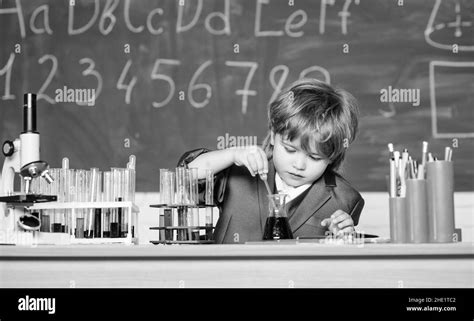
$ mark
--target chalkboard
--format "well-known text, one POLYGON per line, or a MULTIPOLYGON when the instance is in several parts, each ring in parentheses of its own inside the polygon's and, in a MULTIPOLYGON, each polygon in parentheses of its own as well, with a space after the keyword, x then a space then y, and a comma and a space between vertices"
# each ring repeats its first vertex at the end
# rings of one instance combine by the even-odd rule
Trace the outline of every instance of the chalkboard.
POLYGON ((348 90, 358 99, 361 112, 359 137, 350 147, 343 170, 345 176, 361 191, 386 191, 385 176, 388 172, 387 143, 392 142, 398 150, 406 148, 416 157, 420 157, 422 140, 428 141, 433 152, 442 158, 444 146, 453 146, 456 191, 472 191, 474 186, 474 2, 466 0, 393 0, 389 1, 351 0, 269 0, 251 1, 247 0, 79 1, 44 1, 0 0, 0 139, 16 138, 21 130, 21 110, 23 92, 38 92, 38 129, 41 134, 41 158, 58 168, 63 157, 69 157, 72 168, 98 167, 105 170, 113 166, 125 166, 131 153, 137 156, 137 191, 158 191, 159 168, 173 168, 182 152, 199 147, 218 148, 220 144, 243 137, 262 142, 267 130, 266 108, 269 102, 281 88, 304 76, 317 78, 348 90), (87 89, 96 93, 90 105, 78 102, 87 89))

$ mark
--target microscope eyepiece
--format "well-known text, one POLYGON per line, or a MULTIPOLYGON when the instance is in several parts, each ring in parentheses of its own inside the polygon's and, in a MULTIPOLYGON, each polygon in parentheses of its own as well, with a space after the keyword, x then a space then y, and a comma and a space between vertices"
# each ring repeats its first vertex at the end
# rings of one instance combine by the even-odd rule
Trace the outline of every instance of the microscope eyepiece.
POLYGON ((37 132, 36 123, 36 94, 30 93, 28 93, 24 94, 23 118, 23 133, 35 133, 37 132))

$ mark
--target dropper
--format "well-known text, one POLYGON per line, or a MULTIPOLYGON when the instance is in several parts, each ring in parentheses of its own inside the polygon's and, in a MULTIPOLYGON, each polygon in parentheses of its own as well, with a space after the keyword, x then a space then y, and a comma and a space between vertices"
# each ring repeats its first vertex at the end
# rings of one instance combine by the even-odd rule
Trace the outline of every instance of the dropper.
POLYGON ((263 173, 258 175, 260 176, 260 177, 264 183, 268 193, 270 196, 272 193, 272 192, 269 186, 267 179, 267 174, 263 173))
MULTIPOLYGON (((267 174, 263 173, 258 175, 260 176, 260 177, 264 183, 267 190, 269 196, 273 194, 268 183, 267 178, 267 174)), ((273 209, 277 209, 276 205, 271 197, 269 197, 269 199, 273 208, 273 209)))

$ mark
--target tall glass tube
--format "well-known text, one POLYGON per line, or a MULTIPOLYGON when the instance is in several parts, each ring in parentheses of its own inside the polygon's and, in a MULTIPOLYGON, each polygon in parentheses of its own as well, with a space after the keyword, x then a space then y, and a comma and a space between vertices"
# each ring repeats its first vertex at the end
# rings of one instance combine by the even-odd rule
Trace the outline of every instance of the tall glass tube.
MULTIPOLYGON (((50 184, 51 186, 50 191, 51 195, 56 195, 58 198, 58 202, 60 197, 59 192, 59 180, 60 182, 59 173, 59 169, 55 168, 51 168, 49 171, 51 177, 54 181, 50 184)), ((60 233, 61 231, 61 227, 60 214, 59 210, 54 209, 49 211, 50 212, 51 224, 52 228, 51 229, 53 233, 60 233)))
MULTIPOLYGON (((76 190, 76 170, 74 169, 68 169, 67 172, 67 180, 66 197, 68 202, 76 202, 77 195, 76 190)), ((75 235, 75 229, 74 231, 75 221, 73 224, 72 210, 68 209, 66 213, 67 213, 67 220, 68 230, 70 235, 75 235)), ((77 213, 77 211, 74 212, 77 213)))
MULTIPOLYGON (((63 158, 62 162, 62 166, 60 170, 60 183, 58 201, 63 202, 69 202, 69 188, 70 184, 69 171, 69 162, 68 158, 63 158)), ((70 223, 69 224, 70 216, 70 210, 66 209, 62 209, 61 220, 62 225, 61 228, 63 233, 69 233, 69 229, 70 223)))
MULTIPOLYGON (((129 195, 128 200, 133 203, 135 203, 136 181, 136 159, 135 155, 130 155, 129 159, 129 163, 127 164, 127 168, 129 171, 129 195)), ((128 228, 130 224, 131 237, 134 237, 134 226, 135 222, 134 215, 133 213, 128 213, 127 211, 125 218, 125 237, 128 236, 128 228), (130 216, 130 222, 129 219, 129 214, 130 216)))
POLYGON ((213 210, 212 206, 214 205, 214 174, 212 170, 208 169, 206 171, 205 200, 206 210, 205 227, 206 225, 206 239, 211 241, 213 232, 213 210))
POLYGON ((176 175, 176 204, 180 205, 177 209, 177 222, 180 229, 177 230, 177 240, 182 241, 187 240, 187 230, 181 229, 187 225, 187 207, 184 205, 188 205, 189 184, 189 180, 187 177, 187 171, 185 167, 178 167, 175 169, 176 175))
MULTIPOLYGON (((77 169, 76 174, 76 202, 85 202, 87 199, 87 171, 82 169, 77 169)), ((83 208, 76 211, 76 230, 75 232, 76 238, 84 238, 85 224, 85 217, 83 208)))
MULTIPOLYGON (((49 195, 49 191, 48 190, 50 187, 48 183, 43 178, 39 177, 32 179, 31 186, 31 192, 36 194, 49 195), (43 184, 45 183, 46 185, 43 184)), ((40 210, 39 216, 40 215, 41 224, 40 231, 43 232, 49 232, 51 231, 51 227, 50 214, 48 210, 40 210)), ((25 192, 24 180, 22 178, 21 180, 22 186, 21 191, 25 192)))
POLYGON ((176 199, 175 203, 179 205, 183 205, 186 204, 187 189, 186 188, 186 169, 183 167, 178 167, 175 169, 176 175, 176 199))
MULTIPOLYGON (((123 201, 124 195, 124 170, 121 168, 111 168, 112 176, 112 180, 113 202, 119 202, 123 201)), ((112 211, 112 217, 110 226, 111 238, 117 238, 121 236, 122 217, 123 209, 121 208, 114 208, 112 211)))
MULTIPOLYGON (((53 170, 52 178, 54 179, 53 186, 54 191, 53 194, 57 196, 57 202, 64 202, 64 181, 63 172, 62 168, 58 168, 53 170)), ((61 233, 65 232, 65 209, 55 209, 54 211, 55 221, 55 225, 54 232, 61 233)))
MULTIPOLYGON (((98 190, 99 186, 100 172, 98 168, 91 168, 89 172, 90 179, 88 181, 88 189, 87 202, 96 202, 97 200, 98 190)), ((95 217, 95 209, 93 208, 88 209, 88 213, 86 229, 86 238, 93 238, 93 232, 95 217)))
MULTIPOLYGON (((113 186, 112 176, 112 172, 110 171, 106 171, 103 175, 104 184, 103 193, 103 201, 106 202, 112 202, 113 200, 113 191, 112 184, 113 186)), ((103 216, 103 237, 107 237, 106 238, 110 237, 110 227, 112 212, 110 208, 107 208, 102 210, 106 211, 105 212, 103 216)))
MULTIPOLYGON (((94 230, 93 237, 96 238, 101 238, 102 236, 102 209, 98 208, 94 208, 94 230)), ((102 180, 103 173, 100 171, 98 171, 97 183, 96 190, 96 196, 94 200, 96 202, 101 202, 102 200, 102 186, 103 178, 102 180)))
POLYGON ((128 190, 129 195, 128 200, 132 202, 133 204, 135 201, 136 179, 136 159, 135 155, 130 155, 129 158, 129 162, 128 162, 126 167, 129 171, 129 192, 128 190))
MULTIPOLYGON (((132 200, 132 171, 129 167, 122 169, 123 191, 124 189, 123 196, 123 200, 129 202, 133 201, 132 200)), ((122 219, 120 227, 121 227, 120 237, 126 237, 128 232, 128 226, 129 222, 128 221, 128 208, 121 208, 122 212, 122 219)))
POLYGON ((188 212, 188 226, 191 226, 190 231, 190 240, 196 240, 196 241, 200 239, 199 232, 199 210, 198 205, 199 205, 198 182, 198 168, 189 168, 189 181, 190 181, 189 185, 190 191, 189 190, 191 208, 188 212))
MULTIPOLYGON (((168 173, 169 192, 169 196, 170 204, 177 204, 176 189, 176 174, 173 170, 168 173)), ((164 218, 165 226, 178 226, 177 214, 175 209, 167 209, 164 214, 164 218)), ((168 230, 164 233, 167 240, 177 240, 177 234, 176 230, 168 230)))
POLYGON ((169 170, 167 169, 160 169, 160 182, 159 180, 160 187, 159 192, 160 190, 160 203, 163 204, 171 204, 169 197, 168 199, 169 187, 169 180, 168 182, 169 176, 169 170))

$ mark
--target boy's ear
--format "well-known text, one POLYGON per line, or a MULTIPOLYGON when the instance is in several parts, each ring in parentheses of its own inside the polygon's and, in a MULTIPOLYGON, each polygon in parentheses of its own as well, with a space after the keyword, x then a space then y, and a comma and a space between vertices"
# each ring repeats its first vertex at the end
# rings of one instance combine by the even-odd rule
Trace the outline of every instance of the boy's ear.
POLYGON ((270 143, 273 147, 274 143, 275 135, 273 131, 271 131, 270 134, 271 135, 270 138, 270 143))

